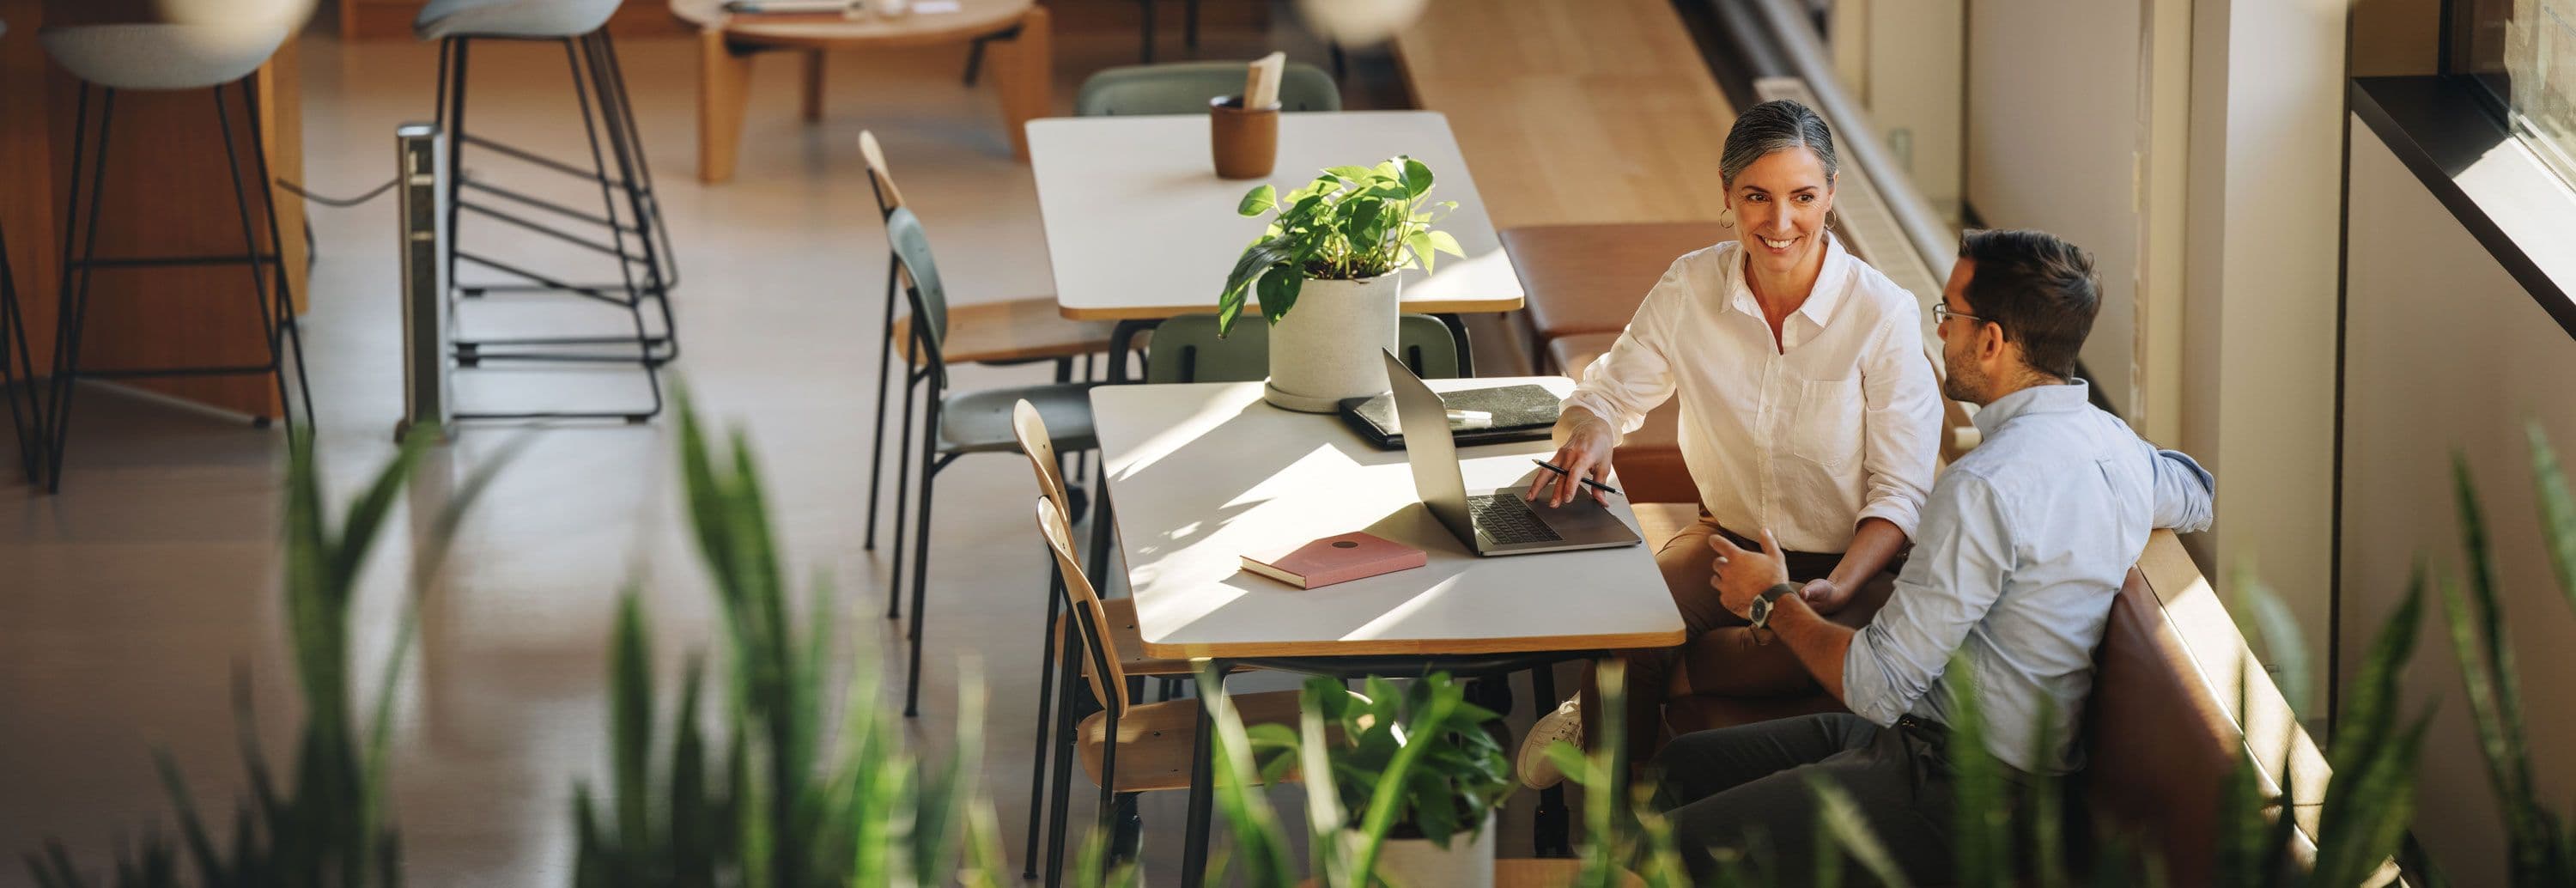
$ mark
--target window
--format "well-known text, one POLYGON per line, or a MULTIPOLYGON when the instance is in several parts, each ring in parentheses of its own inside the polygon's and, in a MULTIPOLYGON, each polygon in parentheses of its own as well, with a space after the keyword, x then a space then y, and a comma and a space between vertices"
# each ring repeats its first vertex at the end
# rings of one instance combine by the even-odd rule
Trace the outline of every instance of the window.
POLYGON ((2492 93, 2512 128, 2562 178, 2576 185, 2576 0, 2453 0, 2451 72, 2470 76, 2492 93))

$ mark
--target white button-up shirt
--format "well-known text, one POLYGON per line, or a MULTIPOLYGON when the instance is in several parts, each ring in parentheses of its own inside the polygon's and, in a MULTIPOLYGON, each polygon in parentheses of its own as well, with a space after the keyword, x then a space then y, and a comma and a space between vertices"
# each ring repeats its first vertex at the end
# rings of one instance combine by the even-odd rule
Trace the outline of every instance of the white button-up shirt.
POLYGON ((1706 509, 1723 527, 1748 536, 1769 528, 1785 550, 1832 553, 1846 550, 1862 517, 1883 517, 1911 537, 1933 478, 1942 416, 1937 386, 1921 341, 1920 310, 1915 297, 1829 239, 1822 271, 1803 306, 1784 321, 1778 347, 1744 275, 1740 245, 1731 241, 1680 256, 1654 288, 1611 350, 1586 368, 1566 407, 1580 406, 1609 421, 1623 435, 1641 426, 1645 413, 1679 394, 1679 448, 1706 509))

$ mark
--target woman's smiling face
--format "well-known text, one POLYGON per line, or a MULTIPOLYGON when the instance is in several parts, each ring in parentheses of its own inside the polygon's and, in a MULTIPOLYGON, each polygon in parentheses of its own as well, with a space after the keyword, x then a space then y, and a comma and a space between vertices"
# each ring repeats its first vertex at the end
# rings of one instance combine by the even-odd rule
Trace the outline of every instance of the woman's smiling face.
POLYGON ((1739 239, 1756 272, 1778 275, 1790 273, 1823 248, 1823 232, 1833 196, 1833 184, 1817 155, 1805 147, 1796 147, 1770 152, 1751 163, 1733 180, 1728 195, 1729 207, 1734 210, 1739 239))

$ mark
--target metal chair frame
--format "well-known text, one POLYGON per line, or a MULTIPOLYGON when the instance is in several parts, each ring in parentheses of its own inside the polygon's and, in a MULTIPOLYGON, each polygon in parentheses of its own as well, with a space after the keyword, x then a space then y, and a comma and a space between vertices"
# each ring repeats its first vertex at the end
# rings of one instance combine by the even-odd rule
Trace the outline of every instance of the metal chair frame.
MULTIPOLYGON (((210 89, 224 144, 227 171, 241 225, 244 246, 240 254, 99 258, 96 251, 117 90, 82 81, 76 108, 71 187, 65 218, 61 283, 49 399, 38 407, 46 489, 59 493, 67 453, 72 393, 78 378, 123 379, 273 374, 277 385, 280 413, 294 442, 295 408, 299 402, 308 421, 314 415, 289 280, 281 261, 283 254, 264 136, 257 125, 259 100, 249 77, 210 89), (260 364, 137 368, 85 369, 80 363, 94 268, 140 268, 244 264, 251 270, 268 358, 260 364), (230 108, 222 95, 227 84, 240 92, 250 121, 250 142, 269 239, 263 252, 251 214, 250 190, 244 185, 230 108), (95 139, 91 138, 90 111, 93 93, 100 97, 95 139), (86 225, 82 213, 84 168, 88 173, 86 225), (289 389, 286 356, 291 351, 295 386, 289 389)), ((23 324, 11 299, 9 324, 19 331, 19 351, 24 364, 23 324)), ((265 427, 270 420, 254 416, 254 425, 265 427)), ((13 389, 11 404, 14 416, 18 403, 13 389)))
POLYGON ((45 465, 40 447, 42 436, 41 406, 34 388, 36 379, 25 335, 25 326, 14 281, 14 273, 7 256, 5 235, 0 233, 0 394, 6 397, 17 443, 21 474, 31 486, 40 482, 40 466, 45 465), (25 404, 22 408, 20 386, 26 386, 25 404))
POLYGON ((679 357, 680 349, 669 294, 681 281, 668 229, 654 195, 651 173, 612 40, 603 29, 573 37, 537 39, 474 34, 441 40, 437 102, 438 123, 449 138, 449 175, 444 181, 450 239, 459 243, 447 256, 451 302, 500 294, 566 294, 623 308, 630 317, 633 332, 601 335, 458 338, 451 343, 458 368, 475 369, 485 363, 636 364, 645 374, 652 401, 641 409, 458 412, 457 419, 618 419, 637 424, 659 414, 664 402, 657 369, 679 357), (475 40, 550 41, 563 44, 591 155, 588 169, 467 132, 465 110, 470 46, 475 40), (577 284, 461 248, 459 221, 465 212, 616 259, 621 281, 577 284), (603 216, 468 176, 461 161, 468 145, 600 186, 603 216), (520 280, 507 283, 459 283, 454 270, 460 260, 520 280), (533 218, 518 208, 543 212, 608 236, 604 241, 533 218), (468 197, 468 192, 515 204, 510 208, 468 197), (659 323, 648 320, 647 301, 659 323))
MULTIPOLYGON (((942 449, 940 439, 941 420, 948 397, 948 377, 941 349, 945 334, 945 296, 937 291, 935 267, 930 269, 931 288, 920 285, 924 276, 898 249, 890 273, 910 304, 911 318, 905 333, 914 365, 905 368, 902 431, 898 438, 898 515, 909 505, 914 517, 909 560, 911 612, 906 634, 909 646, 905 716, 916 716, 920 682, 929 534, 936 476, 967 451, 942 449), (914 401, 927 386, 927 394, 921 397, 923 424, 919 445, 921 463, 919 498, 909 500, 914 456, 911 425, 915 411, 914 401)), ((898 619, 906 582, 905 525, 896 523, 893 545, 896 553, 889 584, 889 619, 898 619)), ((910 209, 899 206, 886 216, 890 248, 901 232, 921 230, 910 209)), ((1106 546, 1107 537, 1095 528, 1094 551, 1106 546)), ((929 260, 925 235, 922 260, 929 260)), ((1089 385, 1060 382, 1056 385, 1089 385)))
MULTIPOLYGON (((887 409, 889 401, 888 388, 894 356, 896 305, 905 299, 900 290, 898 271, 900 261, 889 246, 887 279, 881 322, 879 371, 874 424, 871 436, 870 480, 862 550, 874 551, 876 547, 887 409)), ((897 188, 872 168, 867 176, 883 222, 905 205, 897 188)), ((1064 358, 987 362, 997 367, 1052 360, 1056 364, 1055 383, 1064 384, 1076 381, 1073 358, 1064 358)), ((1096 379, 1094 355, 1083 355, 1080 362, 1079 380, 1086 382, 1096 379)), ((1078 517, 1085 512, 1085 495, 1077 485, 1068 491, 1073 498, 1068 512, 1078 517)), ((890 603, 887 619, 900 618, 900 601, 890 603)), ((1085 455, 1076 453, 1075 475, 1081 475, 1085 455)), ((908 420, 914 393, 907 387, 905 412, 908 420)), ((901 509, 902 483, 899 478, 898 513, 901 509)), ((909 440, 909 425, 900 438, 909 440)))

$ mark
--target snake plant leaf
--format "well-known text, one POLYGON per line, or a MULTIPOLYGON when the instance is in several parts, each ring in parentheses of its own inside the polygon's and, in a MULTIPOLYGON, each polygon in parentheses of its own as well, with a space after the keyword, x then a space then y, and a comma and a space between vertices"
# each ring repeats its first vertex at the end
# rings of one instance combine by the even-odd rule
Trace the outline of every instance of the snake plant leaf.
POLYGON ((379 536, 378 530, 424 453, 439 441, 434 425, 412 429, 404 438, 393 459, 381 469, 366 491, 350 504, 347 510, 337 548, 331 558, 330 579, 344 596, 354 591, 360 570, 379 536))
MULTIPOLYGON (((2535 418, 2525 424, 2530 449, 2544 545, 2548 552, 2559 589, 2572 609, 2576 609, 2576 496, 2572 496, 2563 468, 2543 427, 2535 418)), ((2566 855, 2576 859, 2576 850, 2566 855)))
MULTIPOLYGON (((1309 679, 1300 698, 1298 735, 1301 741, 1298 756, 1302 772, 1310 777, 1305 782, 1310 836, 1334 836, 1348 821, 1337 794, 1338 779, 1310 776, 1336 774, 1326 724, 1340 724, 1340 713, 1350 712, 1351 697, 1339 682, 1318 675, 1309 679)), ((1325 885, 1350 885, 1348 863, 1342 841, 1309 841, 1310 868, 1325 885)))
POLYGON ((203 884, 211 886, 231 883, 225 864, 207 832, 195 806, 192 793, 188 789, 176 763, 166 748, 155 749, 155 762, 166 792, 170 797, 179 820, 182 833, 203 884))
POLYGON ((1201 705, 1206 707, 1216 734, 1212 744, 1216 800, 1236 838, 1236 852, 1244 856, 1244 867, 1256 884, 1285 886, 1293 883, 1292 860, 1280 832, 1276 815, 1258 788, 1250 747, 1241 721, 1223 689, 1222 676, 1203 662, 1198 675, 1201 705))
MULTIPOLYGON (((1876 837, 1858 803, 1840 786, 1818 773, 1810 772, 1805 776, 1810 788, 1820 799, 1820 818, 1826 834, 1848 855, 1859 862, 1881 885, 1897 888, 1910 884, 1885 847, 1876 837)), ((1820 855, 1820 861, 1839 861, 1842 855, 1827 853, 1820 855)))

